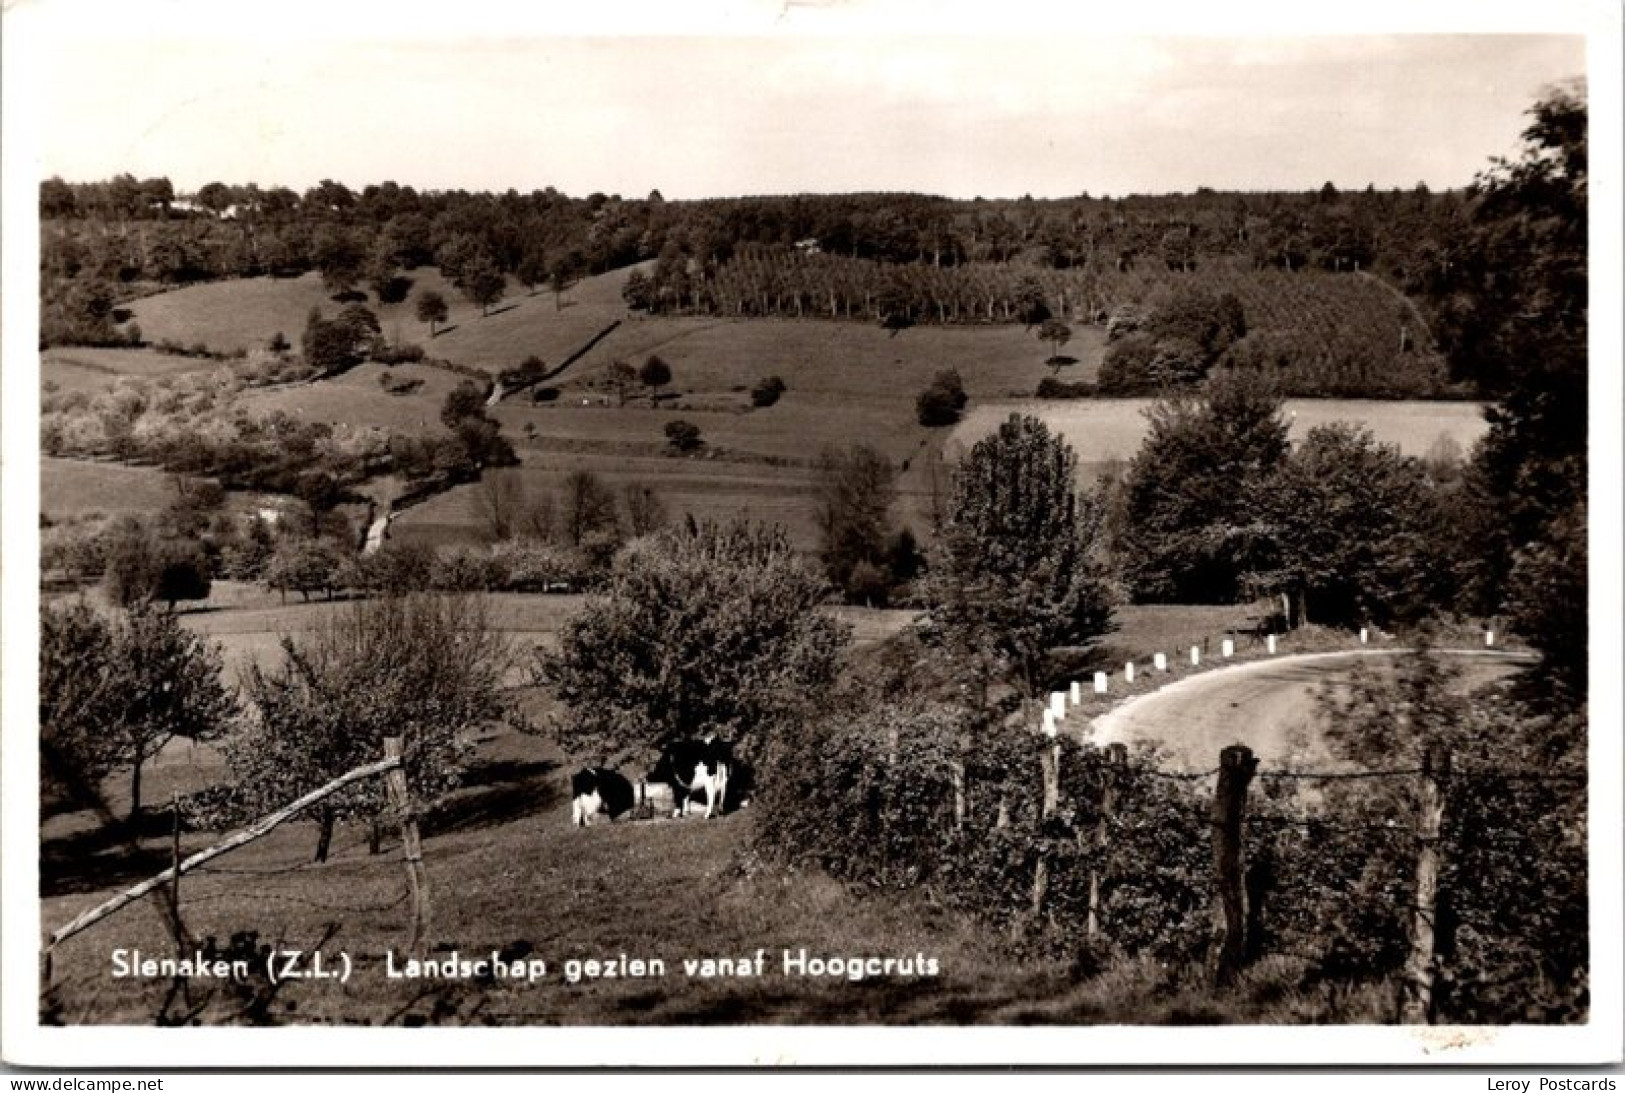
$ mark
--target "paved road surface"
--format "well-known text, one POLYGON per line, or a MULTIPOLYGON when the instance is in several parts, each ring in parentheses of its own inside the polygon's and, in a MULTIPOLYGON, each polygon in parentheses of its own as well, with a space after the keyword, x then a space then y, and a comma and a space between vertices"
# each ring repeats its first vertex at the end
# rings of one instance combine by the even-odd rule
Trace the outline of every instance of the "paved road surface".
MULTIPOLYGON (((1156 742, 1166 751, 1168 768, 1196 771, 1214 768, 1220 749, 1231 744, 1246 744, 1265 762, 1293 761, 1324 765, 1332 758, 1314 728, 1316 695, 1324 685, 1343 683, 1357 663, 1388 669, 1408 650, 1372 650, 1282 657, 1198 674, 1126 703, 1098 717, 1087 731, 1092 742, 1156 742)), ((1463 691, 1508 674, 1529 663, 1529 658, 1518 654, 1436 650, 1461 672, 1459 684, 1463 691)))

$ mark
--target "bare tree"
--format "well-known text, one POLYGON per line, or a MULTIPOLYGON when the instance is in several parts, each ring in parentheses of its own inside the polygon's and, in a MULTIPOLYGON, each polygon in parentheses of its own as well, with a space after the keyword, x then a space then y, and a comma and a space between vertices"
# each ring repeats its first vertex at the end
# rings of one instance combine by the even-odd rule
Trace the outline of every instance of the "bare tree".
POLYGON ((475 489, 473 501, 475 510, 488 537, 494 541, 504 541, 515 537, 525 516, 526 494, 523 484, 516 473, 509 471, 487 471, 481 475, 475 489))

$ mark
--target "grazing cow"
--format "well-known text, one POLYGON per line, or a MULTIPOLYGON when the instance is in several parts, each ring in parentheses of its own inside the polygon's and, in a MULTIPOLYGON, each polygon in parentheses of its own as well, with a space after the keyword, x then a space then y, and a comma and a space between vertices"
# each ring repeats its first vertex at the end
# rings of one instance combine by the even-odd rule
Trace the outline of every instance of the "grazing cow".
POLYGON ((576 772, 572 778, 572 825, 584 827, 589 826, 590 818, 601 811, 608 814, 612 820, 631 810, 634 803, 634 790, 629 780, 615 770, 601 767, 587 767, 576 772))
POLYGON ((672 788, 673 817, 686 816, 691 802, 703 796, 706 803, 706 819, 722 812, 726 805, 729 778, 735 762, 729 744, 712 736, 702 740, 680 740, 670 742, 663 747, 660 758, 646 780, 652 783, 664 783, 672 788))

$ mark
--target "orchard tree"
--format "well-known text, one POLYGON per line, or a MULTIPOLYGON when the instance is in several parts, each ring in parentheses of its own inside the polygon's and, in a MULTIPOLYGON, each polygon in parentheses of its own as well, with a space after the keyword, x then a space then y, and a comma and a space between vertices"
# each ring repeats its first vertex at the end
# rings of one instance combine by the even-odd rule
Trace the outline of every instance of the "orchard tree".
POLYGON ((41 621, 40 719, 43 756, 56 780, 74 782, 68 789, 77 797, 116 768, 130 768, 131 819, 139 817, 142 801, 142 766, 172 739, 212 740, 227 732, 236 706, 222 683, 220 654, 177 621, 173 614, 146 605, 117 613, 110 621, 99 617, 85 604, 60 609, 44 608, 41 621))
MULTIPOLYGON (((429 807, 460 782, 478 730, 496 722, 520 723, 504 675, 513 658, 507 640, 490 626, 484 598, 469 596, 387 596, 346 606, 315 631, 283 637, 279 665, 251 668, 245 691, 256 716, 224 746, 234 780, 231 803, 242 815, 254 815, 301 796, 350 769, 381 758, 385 737, 402 736, 404 769, 413 800, 429 807)), ((325 800, 313 811, 319 828, 314 860, 326 859, 336 823, 349 818, 377 818, 387 807, 381 779, 369 779, 325 800)))
POLYGON ((278 591, 285 603, 288 590, 297 591, 307 603, 312 592, 324 592, 330 600, 333 592, 338 586, 346 557, 331 541, 319 538, 286 538, 276 546, 265 566, 264 580, 268 589, 278 591))
POLYGON ((1035 417, 1014 414, 992 435, 977 443, 957 467, 945 518, 939 529, 923 591, 935 630, 952 654, 978 676, 984 688, 991 678, 1002 678, 1032 698, 1048 685, 1046 667, 1051 650, 1063 646, 1088 647, 1111 629, 1112 595, 1100 561, 1102 506, 1092 497, 1077 492, 1077 456, 1073 449, 1035 417))
POLYGON ((540 652, 536 677, 570 710, 555 725, 562 744, 575 753, 608 756, 620 750, 656 747, 668 740, 715 733, 737 744, 744 756, 758 755, 771 737, 827 702, 850 634, 819 608, 828 590, 823 578, 805 566, 782 531, 743 524, 689 523, 630 543, 615 560, 607 588, 565 626, 557 653, 540 652))
POLYGON ((441 293, 433 290, 423 290, 417 295, 415 309, 417 319, 428 324, 431 338, 436 334, 435 328, 437 324, 445 322, 449 314, 447 303, 441 293))

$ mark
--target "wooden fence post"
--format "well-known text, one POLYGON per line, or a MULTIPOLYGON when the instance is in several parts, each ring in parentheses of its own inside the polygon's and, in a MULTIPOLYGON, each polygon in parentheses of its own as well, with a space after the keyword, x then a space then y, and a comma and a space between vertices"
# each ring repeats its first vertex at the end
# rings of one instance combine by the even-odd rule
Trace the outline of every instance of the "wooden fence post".
POLYGON ((1218 777, 1211 809, 1212 833, 1219 914, 1217 926, 1222 938, 1213 976, 1217 985, 1224 986, 1232 981, 1244 962, 1247 917, 1246 904, 1243 828, 1247 791, 1259 763, 1250 749, 1241 745, 1232 745, 1221 750, 1218 777))
POLYGON ((1451 754, 1442 744, 1431 744, 1424 753, 1418 830, 1419 848, 1416 866, 1416 900, 1413 913, 1410 953, 1406 964, 1401 1021, 1410 1024, 1425 1024, 1430 1022, 1435 968, 1436 908, 1441 859, 1439 842, 1444 810, 1443 783, 1450 774, 1451 754))
POLYGON ((1100 793, 1098 811, 1099 816, 1093 835, 1097 859, 1092 865, 1089 884, 1086 935, 1092 937, 1099 936, 1102 913, 1101 883, 1103 874, 1103 859, 1110 840, 1109 832, 1110 822, 1114 815, 1117 796, 1117 780, 1127 768, 1127 746, 1120 742, 1113 742, 1106 747, 1106 767, 1100 793))
MULTIPOLYGON (((1041 836, 1049 820, 1053 818, 1059 807, 1059 782, 1061 759, 1061 746, 1058 740, 1051 736, 1043 739, 1040 748, 1040 760, 1042 783, 1042 795, 1040 829, 1041 836)), ((1048 885, 1048 854, 1041 849, 1035 868, 1032 894, 1031 913, 1035 921, 1041 916, 1048 885)))
POLYGON ((385 759, 396 761, 386 775, 386 787, 390 803, 400 819, 403 851, 410 889, 412 923, 407 949, 420 957, 426 949, 430 910, 428 886, 422 859, 422 850, 417 820, 410 801, 402 756, 402 739, 388 736, 385 740, 385 759))

